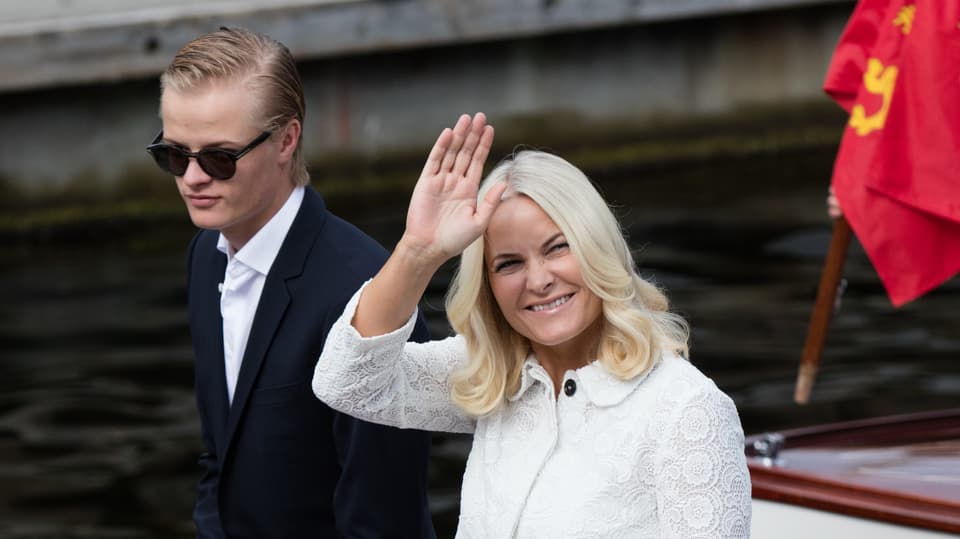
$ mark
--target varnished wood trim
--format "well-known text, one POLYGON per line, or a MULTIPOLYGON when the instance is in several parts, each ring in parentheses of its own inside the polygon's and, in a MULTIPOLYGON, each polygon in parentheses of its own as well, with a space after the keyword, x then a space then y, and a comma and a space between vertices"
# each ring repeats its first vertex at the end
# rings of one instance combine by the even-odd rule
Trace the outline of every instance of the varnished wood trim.
MULTIPOLYGON (((811 473, 770 466, 748 459, 754 498, 796 505, 853 516, 926 529, 960 533, 960 503, 866 486, 854 485, 811 473)), ((785 438, 785 451, 791 448, 824 447, 886 446, 942 440, 960 439, 960 409, 866 420, 784 431, 780 432, 785 438)), ((758 436, 747 438, 747 453, 750 457, 752 442, 758 436)))
POLYGON ((960 533, 960 504, 941 500, 910 495, 838 482, 810 474, 775 468, 768 468, 758 464, 749 463, 754 498, 796 505, 848 515, 933 530, 960 533))

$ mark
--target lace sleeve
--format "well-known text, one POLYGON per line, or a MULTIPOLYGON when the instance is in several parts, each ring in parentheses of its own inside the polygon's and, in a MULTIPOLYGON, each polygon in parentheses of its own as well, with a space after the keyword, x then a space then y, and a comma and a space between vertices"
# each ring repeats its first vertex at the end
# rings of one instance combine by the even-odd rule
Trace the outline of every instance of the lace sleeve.
POLYGON ((698 383, 699 388, 681 384, 672 388, 663 426, 660 465, 657 472, 656 486, 662 538, 696 538, 713 539, 748 538, 750 533, 751 503, 751 485, 743 448, 743 432, 734 403, 708 379, 704 379, 706 386, 698 383))
POLYGON ((435 431, 469 433, 474 431, 475 422, 450 401, 450 375, 466 361, 466 346, 460 336, 424 343, 407 342, 417 320, 415 312, 404 326, 388 334, 367 338, 362 337, 351 324, 362 288, 351 299, 340 318, 333 325, 327 337, 323 351, 316 365, 312 385, 317 397, 332 408, 363 420, 396 427, 435 431))

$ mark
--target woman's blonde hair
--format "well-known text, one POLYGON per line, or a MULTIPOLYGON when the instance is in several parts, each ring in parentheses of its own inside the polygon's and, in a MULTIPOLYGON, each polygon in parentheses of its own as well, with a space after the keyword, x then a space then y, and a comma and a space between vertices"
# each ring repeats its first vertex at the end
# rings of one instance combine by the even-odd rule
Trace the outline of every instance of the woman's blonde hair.
MULTIPOLYGON (((302 82, 292 55, 287 47, 267 36, 244 29, 222 27, 218 30, 199 37, 180 48, 160 79, 161 93, 169 88, 180 92, 200 87, 211 82, 236 80, 243 83, 257 98, 257 108, 251 121, 259 125, 262 130, 278 133, 292 119, 297 119, 303 127, 305 111, 305 103, 302 82)), ((293 158, 291 179, 296 186, 308 185, 310 180, 302 150, 302 129, 293 158)))
MULTIPOLYGON (((644 374, 659 361, 661 350, 674 350, 687 355, 688 326, 681 317, 668 311, 668 299, 658 288, 638 275, 631 251, 615 216, 586 175, 563 158, 539 151, 522 151, 497 166, 482 183, 478 200, 496 183, 505 182, 509 193, 528 197, 542 208, 563 233, 580 267, 586 286, 602 300, 603 321, 597 359, 612 374, 625 380, 644 374)), ((519 389, 523 364, 529 351, 529 343, 507 323, 492 294, 484 260, 484 238, 479 238, 464 250, 446 300, 446 312, 453 329, 466 339, 469 362, 454 378, 452 400, 470 415, 481 416, 494 410, 519 389)))

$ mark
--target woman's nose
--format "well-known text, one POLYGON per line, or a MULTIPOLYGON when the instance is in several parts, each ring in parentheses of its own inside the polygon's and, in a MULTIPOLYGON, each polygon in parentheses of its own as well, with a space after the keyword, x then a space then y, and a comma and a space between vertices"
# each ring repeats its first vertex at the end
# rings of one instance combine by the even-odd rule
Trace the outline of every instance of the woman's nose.
POLYGON ((546 261, 542 260, 536 260, 531 263, 528 269, 527 284, 530 290, 537 293, 543 293, 550 290, 555 281, 554 275, 546 261))

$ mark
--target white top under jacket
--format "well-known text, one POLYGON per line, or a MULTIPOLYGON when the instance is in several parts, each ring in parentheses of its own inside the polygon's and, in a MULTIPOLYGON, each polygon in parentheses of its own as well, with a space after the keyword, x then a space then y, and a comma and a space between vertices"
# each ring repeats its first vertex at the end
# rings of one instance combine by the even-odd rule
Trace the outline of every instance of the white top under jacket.
POLYGON ((564 374, 565 387, 555 399, 552 380, 532 355, 525 362, 520 390, 494 412, 478 419, 465 415, 450 399, 450 374, 466 362, 466 341, 459 336, 422 344, 407 342, 415 321, 414 314, 403 328, 382 336, 363 339, 351 324, 359 296, 359 290, 329 333, 312 381, 315 394, 332 408, 365 420, 398 427, 474 434, 463 480, 457 538, 497 539, 502 538, 698 538, 713 539, 750 537, 751 487, 743 449, 743 434, 734 403, 689 362, 669 352, 648 374, 626 381, 618 380, 596 362, 564 374))
POLYGON ((239 251, 235 251, 222 232, 218 239, 217 249, 224 253, 228 260, 225 270, 224 281, 218 285, 221 296, 221 313, 223 325, 224 358, 228 397, 228 402, 232 403, 240 369, 254 318, 268 273, 298 212, 304 196, 305 187, 295 187, 279 211, 246 242, 239 251))

